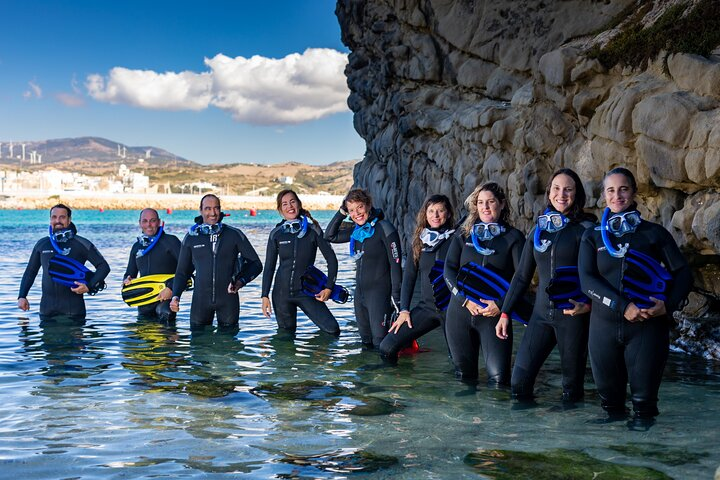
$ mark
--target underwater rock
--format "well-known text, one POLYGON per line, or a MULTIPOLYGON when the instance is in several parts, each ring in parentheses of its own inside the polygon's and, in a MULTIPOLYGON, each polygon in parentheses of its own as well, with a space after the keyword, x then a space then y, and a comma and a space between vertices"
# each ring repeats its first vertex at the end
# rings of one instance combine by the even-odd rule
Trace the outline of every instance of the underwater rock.
POLYGON ((390 467, 399 463, 397 457, 375 453, 364 450, 340 450, 335 452, 315 455, 296 455, 288 454, 284 457, 279 459, 280 462, 287 463, 304 467, 312 467, 329 472, 346 473, 373 472, 382 469, 390 467))
POLYGON ((242 384, 235 382, 208 379, 203 379, 201 380, 194 380, 180 385, 178 389, 181 391, 194 395, 209 398, 216 398, 223 397, 235 392, 237 386, 242 384))
POLYGON ((652 443, 646 444, 612 445, 607 448, 632 457, 647 458, 651 458, 664 464, 672 466, 682 465, 692 463, 699 463, 701 459, 709 456, 708 452, 691 452, 686 449, 674 448, 665 445, 652 443))
POLYGON ((622 465, 596 459, 581 451, 557 449, 544 452, 526 452, 503 450, 484 450, 468 454, 464 459, 464 463, 472 467, 478 473, 487 478, 498 480, 519 480, 523 479, 542 480, 573 480, 581 478, 603 480, 663 480, 672 478, 661 472, 645 467, 622 465))
POLYGON ((312 406, 319 407, 358 416, 367 416, 386 415, 392 413, 400 407, 396 403, 372 396, 358 394, 354 389, 336 385, 331 383, 312 380, 307 380, 300 382, 272 383, 262 383, 250 390, 253 395, 281 400, 301 400, 310 401, 312 406))

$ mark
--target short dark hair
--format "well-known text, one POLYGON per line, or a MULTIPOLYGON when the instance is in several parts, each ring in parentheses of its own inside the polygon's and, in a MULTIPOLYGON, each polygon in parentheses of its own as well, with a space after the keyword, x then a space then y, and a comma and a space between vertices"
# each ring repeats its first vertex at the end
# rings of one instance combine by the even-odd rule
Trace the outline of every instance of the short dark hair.
POLYGON ((52 210, 54 210, 56 208, 62 208, 66 210, 67 212, 68 218, 71 218, 72 214, 72 210, 66 205, 62 203, 58 203, 50 208, 50 214, 52 214, 52 210))
POLYGON ((220 204, 220 199, 214 194, 210 193, 205 195, 201 198, 199 209, 202 210, 203 206, 203 203, 205 199, 210 197, 215 198, 218 202, 219 206, 220 204))
POLYGON ((372 199, 370 195, 366 190, 362 189, 353 189, 348 192, 345 198, 343 204, 345 205, 349 202, 358 203, 362 203, 368 207, 372 207, 372 199))

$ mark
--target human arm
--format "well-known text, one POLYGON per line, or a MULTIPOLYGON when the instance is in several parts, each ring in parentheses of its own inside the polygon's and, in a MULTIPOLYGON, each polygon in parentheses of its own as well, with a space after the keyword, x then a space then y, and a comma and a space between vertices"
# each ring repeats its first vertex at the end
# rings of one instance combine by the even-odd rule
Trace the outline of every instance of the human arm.
POLYGON ((18 296, 18 308, 25 311, 29 310, 29 303, 26 298, 33 284, 41 265, 41 250, 39 247, 40 242, 38 242, 33 249, 27 265, 21 280, 18 296), (24 303, 20 301, 24 299, 24 303), (22 308, 26 306, 28 308, 22 308))
POLYGON ((354 223, 350 222, 343 222, 347 216, 347 214, 344 210, 339 210, 330 221, 327 226, 324 233, 324 238, 331 243, 345 243, 349 242, 354 228, 354 223))
POLYGON ((380 224, 383 234, 382 238, 384 243, 390 271, 391 281, 391 295, 396 311, 399 310, 401 298, 400 298, 402 279, 401 252, 399 235, 396 229, 386 220, 381 220, 380 224))

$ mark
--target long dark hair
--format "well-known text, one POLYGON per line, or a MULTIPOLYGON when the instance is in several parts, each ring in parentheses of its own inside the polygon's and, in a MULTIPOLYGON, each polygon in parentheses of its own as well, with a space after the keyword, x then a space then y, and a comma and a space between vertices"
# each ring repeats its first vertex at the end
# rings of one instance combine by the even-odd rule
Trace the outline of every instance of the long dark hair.
POLYGON ((319 223, 314 219, 309 211, 303 208, 302 202, 298 196, 296 192, 291 189, 284 189, 277 194, 276 199, 276 208, 278 212, 282 214, 281 205, 282 207, 282 199, 285 195, 290 194, 294 196, 298 206, 299 215, 302 215, 308 218, 318 227, 320 227, 319 223))
POLYGON ((477 221, 479 217, 477 206, 477 199, 481 191, 488 191, 492 193, 497 200, 503 202, 503 206, 498 223, 509 225, 509 217, 510 213, 509 204, 506 199, 506 195, 501 186, 494 182, 490 182, 477 186, 475 189, 465 200, 465 204, 468 214, 462 225, 462 230, 465 236, 470 235, 473 226, 477 221))
POLYGON ((546 186, 545 198, 547 208, 554 210, 549 197, 551 190, 553 180, 560 175, 567 175, 572 179, 575 185, 575 197, 573 202, 565 216, 572 221, 578 221, 596 219, 593 215, 585 213, 584 210, 587 198, 585 190, 582 181, 574 170, 567 168, 562 168, 553 173, 546 186))
POLYGON ((429 226, 427 220, 427 210, 431 205, 442 204, 445 208, 448 214, 446 221, 441 227, 442 230, 450 229, 454 224, 454 211, 451 202, 447 196, 440 194, 435 194, 426 199, 422 207, 418 212, 416 219, 416 227, 413 235, 412 250, 414 263, 417 265, 423 246, 420 235, 423 229, 429 226))

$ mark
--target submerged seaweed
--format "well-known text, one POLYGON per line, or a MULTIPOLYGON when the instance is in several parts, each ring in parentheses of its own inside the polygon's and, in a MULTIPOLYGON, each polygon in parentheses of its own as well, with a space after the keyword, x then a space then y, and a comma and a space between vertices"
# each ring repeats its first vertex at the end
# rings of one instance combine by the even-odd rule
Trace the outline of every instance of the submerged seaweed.
POLYGON ((596 459, 581 451, 559 449, 543 452, 526 452, 502 450, 484 450, 468 454, 463 461, 485 477, 497 480, 520 480, 524 479, 541 480, 572 480, 584 478, 602 480, 609 480, 613 479, 622 480, 662 480, 671 478, 663 473, 646 467, 620 465, 596 459))

